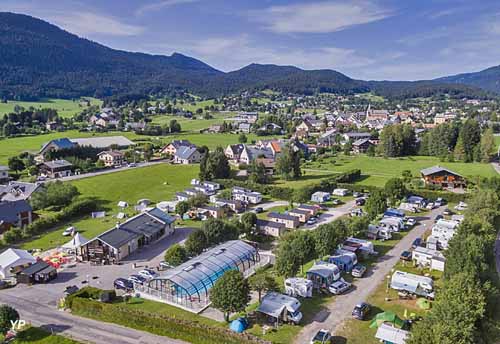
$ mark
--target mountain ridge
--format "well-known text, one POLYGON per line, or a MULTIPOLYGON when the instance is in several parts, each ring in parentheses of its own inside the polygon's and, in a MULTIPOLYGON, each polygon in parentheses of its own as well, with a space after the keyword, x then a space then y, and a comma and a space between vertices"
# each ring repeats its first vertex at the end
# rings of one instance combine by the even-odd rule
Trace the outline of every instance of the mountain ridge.
POLYGON ((118 94, 136 93, 147 94, 184 90, 206 96, 214 96, 246 90, 269 88, 291 93, 310 94, 317 92, 326 92, 348 94, 372 91, 391 97, 403 97, 407 94, 419 96, 424 94, 449 93, 457 95, 485 95, 478 88, 467 86, 451 81, 366 81, 354 79, 338 71, 329 69, 307 70, 292 66, 253 63, 235 71, 223 72, 195 58, 179 53, 168 56, 125 51, 113 49, 96 42, 77 36, 43 20, 23 14, 0 12, 0 98, 15 99, 36 99, 46 97, 74 98, 82 96, 94 96, 100 98, 118 94))

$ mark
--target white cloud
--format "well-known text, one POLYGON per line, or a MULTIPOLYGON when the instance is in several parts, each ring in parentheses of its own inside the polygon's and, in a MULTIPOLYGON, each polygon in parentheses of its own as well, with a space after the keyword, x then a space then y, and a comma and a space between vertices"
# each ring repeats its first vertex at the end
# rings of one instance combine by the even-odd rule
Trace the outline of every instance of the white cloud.
POLYGON ((136 10, 136 15, 142 15, 146 13, 147 12, 156 11, 161 9, 170 7, 178 5, 193 3, 198 1, 200 0, 163 0, 165 1, 160 1, 148 4, 142 6, 136 10))
POLYGON ((18 13, 28 14, 42 19, 59 26, 70 32, 78 35, 87 37, 90 35, 97 34, 111 36, 133 36, 141 34, 146 30, 143 26, 129 24, 118 18, 113 16, 98 13, 88 8, 77 2, 69 2, 64 4, 67 6, 58 6, 56 9, 48 7, 33 1, 29 1, 22 3, 18 1, 7 0, 0 6, 0 10, 18 13))
POLYGON ((383 19, 392 15, 392 12, 379 6, 372 2, 365 0, 359 0, 357 1, 350 1, 320 2, 279 6, 273 6, 263 10, 254 11, 250 14, 250 18, 256 21, 264 23, 266 29, 278 33, 326 33, 340 31, 353 26, 370 23, 383 19))
POLYGON ((134 36, 139 35, 145 31, 144 27, 129 24, 122 22, 116 18, 88 12, 77 12, 73 13, 55 14, 49 15, 49 19, 56 24, 61 26, 71 32, 81 36, 86 36, 96 34, 101 34, 113 36, 134 36))

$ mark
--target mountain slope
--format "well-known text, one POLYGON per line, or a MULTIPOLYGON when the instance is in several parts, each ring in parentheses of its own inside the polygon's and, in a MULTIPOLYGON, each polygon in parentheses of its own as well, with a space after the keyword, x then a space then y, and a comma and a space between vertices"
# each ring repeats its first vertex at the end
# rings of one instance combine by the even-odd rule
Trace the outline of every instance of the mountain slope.
POLYGON ((456 83, 463 84, 481 88, 487 90, 498 93, 500 93, 500 66, 496 66, 477 72, 460 74, 436 79, 437 82, 456 83))
POLYGON ((345 94, 372 91, 388 97, 424 96, 440 93, 450 93, 461 96, 482 94, 475 89, 461 85, 445 84, 441 81, 411 82, 370 82, 352 79, 345 75, 333 70, 304 70, 291 66, 285 66, 252 64, 236 71, 224 73, 196 59, 176 53, 170 56, 153 55, 115 50, 72 34, 44 21, 25 15, 0 12, 0 98, 19 99, 36 99, 44 97, 54 97, 67 98, 85 96, 105 97, 110 95, 137 94, 147 94, 182 89, 201 95, 212 96, 246 90, 270 88, 281 91, 303 94, 311 94, 317 92, 331 92, 345 94))

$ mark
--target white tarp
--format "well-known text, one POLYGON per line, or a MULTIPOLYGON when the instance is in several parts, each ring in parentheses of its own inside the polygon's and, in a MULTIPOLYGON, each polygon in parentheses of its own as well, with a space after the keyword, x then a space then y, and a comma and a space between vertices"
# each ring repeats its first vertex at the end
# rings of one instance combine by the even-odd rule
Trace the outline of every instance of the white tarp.
POLYGON ((67 249, 77 249, 88 242, 88 239, 87 239, 82 235, 80 233, 76 233, 74 237, 67 243, 62 246, 62 248, 67 249))

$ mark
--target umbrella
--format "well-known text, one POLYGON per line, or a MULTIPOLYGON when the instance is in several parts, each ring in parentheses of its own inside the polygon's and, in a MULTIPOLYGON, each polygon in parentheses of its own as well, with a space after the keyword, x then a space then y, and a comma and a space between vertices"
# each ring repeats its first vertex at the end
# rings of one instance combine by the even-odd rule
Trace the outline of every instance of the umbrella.
POLYGON ((372 321, 369 327, 372 328, 377 328, 383 323, 390 323, 397 327, 401 328, 404 324, 403 320, 399 318, 396 314, 390 311, 384 311, 386 312, 378 313, 372 321))
POLYGON ((416 302, 417 306, 422 309, 427 310, 431 308, 431 304, 427 299, 423 298, 419 298, 416 302))
POLYGON ((241 317, 237 319, 232 321, 230 325, 230 329, 235 332, 240 333, 241 333, 247 328, 248 324, 245 318, 241 317))

